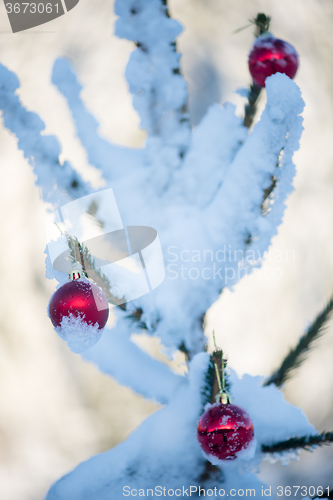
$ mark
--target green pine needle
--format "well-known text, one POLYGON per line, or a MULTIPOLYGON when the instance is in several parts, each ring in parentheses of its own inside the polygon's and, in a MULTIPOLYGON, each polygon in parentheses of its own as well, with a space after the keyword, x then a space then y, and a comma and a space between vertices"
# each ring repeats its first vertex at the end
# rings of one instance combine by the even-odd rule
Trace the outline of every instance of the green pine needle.
POLYGON ((316 435, 305 436, 299 437, 295 437, 288 440, 279 442, 272 445, 262 445, 262 453, 279 453, 287 451, 298 450, 304 449, 305 450, 312 450, 314 447, 319 446, 328 445, 333 443, 333 432, 326 432, 316 435))
MULTIPOLYGON (((69 257, 73 265, 78 264, 82 270, 86 278, 89 278, 97 284, 104 292, 109 303, 116 305, 126 312, 126 304, 123 297, 120 298, 112 294, 112 286, 108 278, 102 273, 100 269, 96 269, 94 258, 90 254, 89 249, 76 238, 66 234, 67 241, 71 252, 69 257)), ((131 320, 137 323, 138 328, 148 330, 148 326, 140 319, 143 313, 142 309, 137 309, 126 317, 131 320)), ((156 328, 158 320, 152 328, 152 329, 156 328)))
POLYGON ((101 273, 100 269, 96 269, 94 258, 90 255, 89 250, 84 244, 80 243, 78 239, 67 234, 66 236, 70 250, 71 250, 70 257, 72 264, 78 264, 82 269, 85 276, 95 282, 104 292, 109 303, 114 305, 118 305, 124 302, 124 298, 119 298, 111 293, 112 286, 107 277, 101 273))
POLYGON ((274 383, 277 387, 281 387, 284 382, 290 377, 292 371, 297 368, 300 367, 306 358, 306 356, 316 340, 320 338, 326 330, 328 321, 330 320, 333 309, 333 297, 320 314, 316 318, 305 334, 300 339, 295 348, 291 349, 278 369, 265 381, 264 386, 267 386, 274 383))
MULTIPOLYGON (((204 408, 206 404, 211 403, 209 404, 215 403, 214 384, 216 376, 213 358, 221 356, 221 351, 214 351, 210 356, 210 360, 208 368, 206 373, 203 387, 201 391, 202 399, 202 408, 204 408)), ((230 379, 226 370, 225 372, 225 390, 230 394, 231 384, 230 379)), ((226 365, 226 359, 225 362, 226 365)))

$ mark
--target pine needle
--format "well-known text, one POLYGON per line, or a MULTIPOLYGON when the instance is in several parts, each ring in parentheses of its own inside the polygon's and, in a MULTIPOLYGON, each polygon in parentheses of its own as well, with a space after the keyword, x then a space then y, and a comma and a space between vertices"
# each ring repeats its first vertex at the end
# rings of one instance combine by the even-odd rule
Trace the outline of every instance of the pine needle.
MULTIPOLYGON (((104 292, 109 303, 117 306, 126 312, 126 305, 125 298, 115 296, 112 292, 112 286, 108 278, 102 273, 100 269, 96 269, 94 258, 90 254, 89 249, 76 238, 66 234, 67 241, 71 252, 69 257, 73 264, 79 264, 85 276, 95 282, 104 292)), ((137 323, 138 328, 148 330, 148 326, 140 319, 143 313, 142 309, 138 308, 126 317, 132 321, 137 323)), ((151 330, 156 328, 158 321, 149 329, 151 330)))
MULTIPOLYGON (((214 362, 218 364, 219 370, 221 370, 221 351, 216 349, 210 356, 210 362, 206 374, 203 388, 201 392, 202 395, 203 409, 207 403, 211 404, 215 403, 215 397, 219 391, 215 371, 214 362)), ((225 389, 229 394, 231 386, 230 380, 227 372, 225 372, 225 389)), ((227 361, 228 360, 224 359, 226 368, 227 361)))
POLYGON ((86 277, 92 279, 104 292, 109 303, 115 305, 119 305, 123 303, 125 299, 117 297, 111 292, 112 286, 107 277, 98 269, 96 269, 94 258, 90 254, 89 249, 77 239, 67 234, 66 236, 70 250, 71 250, 70 257, 73 264, 78 263, 86 277))
POLYGON ((261 94, 262 88, 257 85, 253 82, 249 90, 248 98, 248 102, 245 107, 244 120, 243 122, 245 127, 250 128, 252 124, 257 110, 257 106, 259 98, 261 94))
POLYGON ((279 453, 287 451, 298 450, 304 449, 305 450, 312 450, 314 447, 319 446, 328 445, 333 443, 333 432, 324 432, 317 435, 304 436, 300 437, 295 437, 288 440, 279 442, 272 445, 262 445, 262 453, 279 453))
POLYGON ((326 330, 328 321, 330 320, 333 309, 333 297, 331 299, 321 313, 316 318, 305 334, 300 339, 295 348, 291 349, 279 368, 264 382, 264 387, 274 383, 278 388, 290 377, 293 370, 301 366, 305 359, 307 354, 313 345, 313 343, 321 337, 326 330))

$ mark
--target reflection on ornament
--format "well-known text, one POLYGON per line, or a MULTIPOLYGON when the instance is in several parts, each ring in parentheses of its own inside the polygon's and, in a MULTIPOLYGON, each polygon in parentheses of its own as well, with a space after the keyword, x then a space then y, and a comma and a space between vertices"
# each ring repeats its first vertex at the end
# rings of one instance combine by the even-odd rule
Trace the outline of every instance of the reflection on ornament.
POLYGON ((292 79, 295 77, 299 65, 298 54, 292 45, 282 40, 276 38, 269 34, 264 34, 256 39, 252 50, 249 55, 249 69, 254 83, 260 87, 264 87, 266 78, 276 73, 283 73, 292 79))

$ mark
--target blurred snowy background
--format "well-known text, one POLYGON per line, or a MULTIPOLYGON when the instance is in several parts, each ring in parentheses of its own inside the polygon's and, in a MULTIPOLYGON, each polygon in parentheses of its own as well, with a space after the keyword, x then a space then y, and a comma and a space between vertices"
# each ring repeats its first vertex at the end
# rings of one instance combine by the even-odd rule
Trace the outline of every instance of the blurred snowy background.
MULTIPOLYGON (((231 99, 240 105, 241 99, 232 95, 233 91, 248 84, 247 56, 253 40, 252 28, 232 35, 260 10, 273 17, 271 29, 276 36, 294 44, 300 55, 300 68, 296 79, 305 99, 304 130, 300 150, 295 157, 298 172, 295 181, 296 190, 289 199, 285 218, 263 268, 239 283, 232 292, 225 292, 208 313, 206 331, 216 330, 218 341, 229 355, 230 365, 240 373, 269 375, 333 292, 333 150, 331 146, 333 133, 333 71, 331 62, 333 50, 333 5, 331 0, 237 0, 170 0, 171 15, 183 23, 185 30, 179 40, 184 75, 189 84, 191 117, 194 125, 198 123, 210 105, 231 99)), ((46 241, 44 231, 45 207, 39 196, 31 169, 16 146, 16 139, 0 124, 0 253, 0 498, 7 500, 41 500, 51 483, 83 460, 120 442, 148 415, 158 408, 104 375, 72 353, 56 335, 45 311, 55 284, 45 279, 44 252, 46 241)), ((77 7, 65 16, 25 33, 11 34, 4 6, 0 3, 0 62, 16 73, 21 81, 20 95, 27 108, 38 113, 47 125, 46 133, 56 135, 60 140, 65 158, 80 166, 84 175, 94 179, 96 189, 103 185, 90 165, 78 140, 64 99, 51 84, 51 71, 55 58, 67 55, 73 62, 84 89, 82 98, 101 124, 100 133, 114 142, 128 146, 140 146, 146 137, 138 127, 138 118, 132 106, 123 72, 134 44, 114 37, 113 2, 81 0, 77 7)), ((305 411, 319 431, 333 429, 333 328, 330 328, 306 362, 285 388, 287 398, 305 411)), ((287 467, 265 463, 261 478, 271 485, 332 485, 333 447, 302 454, 301 460, 287 467)), ((159 356, 158 342, 145 341, 143 346, 159 356)), ((172 363, 180 371, 179 358, 172 363)))

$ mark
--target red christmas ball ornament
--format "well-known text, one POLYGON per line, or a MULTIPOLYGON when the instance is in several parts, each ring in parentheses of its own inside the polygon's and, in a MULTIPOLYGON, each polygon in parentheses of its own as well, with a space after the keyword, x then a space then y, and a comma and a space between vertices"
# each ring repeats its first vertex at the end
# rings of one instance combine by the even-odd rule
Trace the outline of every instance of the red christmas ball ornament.
POLYGON ((103 291, 95 284, 83 278, 70 281, 61 286, 53 295, 49 304, 49 316, 54 327, 60 327, 64 317, 80 318, 85 323, 89 325, 98 325, 99 330, 105 327, 108 318, 109 312, 107 299, 103 291))
POLYGON ((237 458, 237 454, 248 448, 254 437, 254 433, 252 421, 246 412, 239 407, 227 402, 226 404, 218 403, 210 406, 200 418, 197 429, 197 437, 202 449, 206 455, 215 457, 221 460, 233 460, 237 458))
POLYGON ((295 77, 299 63, 298 55, 294 47, 283 40, 277 39, 270 34, 263 34, 256 39, 252 50, 249 55, 249 69, 254 83, 260 87, 264 87, 266 78, 276 73, 283 73, 292 79, 295 77))
POLYGON ((49 305, 49 316, 56 331, 61 338, 66 341, 71 350, 76 353, 81 353, 93 346, 101 337, 103 329, 108 319, 109 312, 108 303, 105 295, 101 288, 84 278, 80 278, 80 274, 76 271, 71 273, 72 280, 61 286, 52 296, 49 305))

